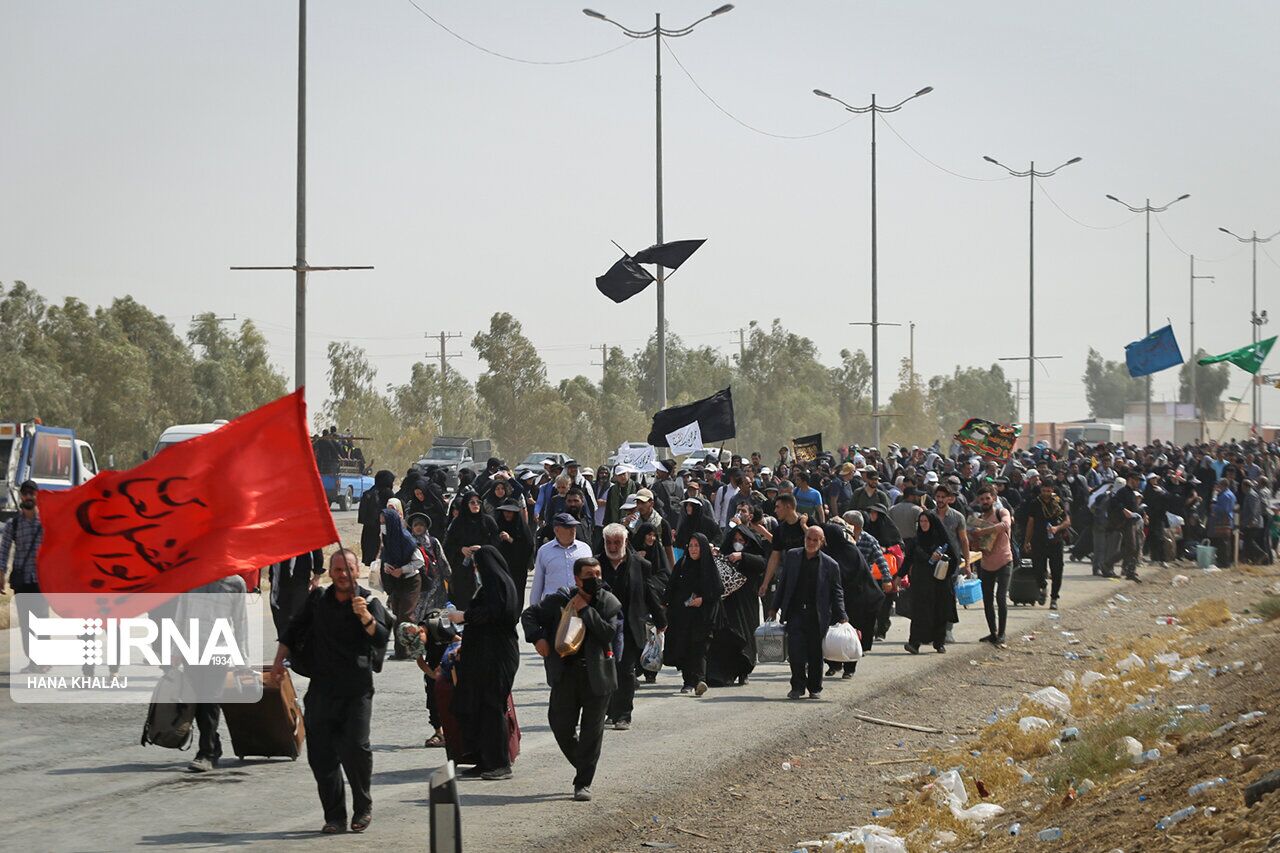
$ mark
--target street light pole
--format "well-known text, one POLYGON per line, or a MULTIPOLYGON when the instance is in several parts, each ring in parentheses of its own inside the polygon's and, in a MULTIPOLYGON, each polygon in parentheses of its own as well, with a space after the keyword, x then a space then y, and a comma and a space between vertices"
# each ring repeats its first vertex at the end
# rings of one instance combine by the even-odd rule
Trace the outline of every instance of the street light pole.
MULTIPOLYGON (((1124 206, 1133 213, 1144 213, 1145 220, 1145 335, 1151 335, 1151 299, 1150 228, 1151 214, 1166 211, 1174 204, 1190 197, 1189 194, 1184 194, 1163 206, 1153 207, 1150 202, 1150 198, 1145 199, 1145 203, 1141 207, 1130 205, 1111 194, 1107 194, 1106 198, 1124 206)), ((1145 424, 1146 444, 1150 444, 1152 440, 1152 385, 1151 374, 1144 376, 1145 424)))
MULTIPOLYGON (((655 38, 655 138, 656 144, 655 165, 656 187, 656 243, 663 243, 663 166, 661 50, 663 37, 675 38, 689 35, 697 25, 704 21, 732 10, 733 4, 724 4, 685 27, 673 29, 663 29, 660 13, 655 13, 655 27, 645 30, 636 30, 627 27, 601 13, 591 9, 583 9, 583 13, 589 17, 612 24, 634 39, 655 38)), ((666 408, 668 403, 667 390, 665 310, 665 270, 659 264, 656 277, 657 326, 656 335, 659 384, 660 408, 666 408)))
POLYGON ((877 104, 876 94, 872 93, 870 103, 865 106, 854 106, 822 90, 814 89, 813 94, 831 100, 841 105, 849 112, 857 114, 871 113, 871 318, 872 342, 872 410, 873 444, 878 450, 881 443, 879 404, 879 387, 878 332, 880 325, 899 325, 895 324, 883 324, 878 321, 878 246, 877 193, 876 120, 877 114, 897 112, 908 102, 931 92, 934 88, 928 85, 894 105, 886 107, 877 104))
POLYGON ((1214 280, 1214 275, 1197 275, 1195 271, 1195 257, 1193 253, 1190 257, 1190 308, 1189 343, 1192 360, 1190 371, 1190 396, 1194 409, 1200 411, 1198 440, 1203 440, 1204 413, 1198 403, 1197 351, 1195 345, 1195 285, 1197 280, 1214 280))
MULTIPOLYGON (((1260 327, 1267 322, 1265 310, 1260 316, 1257 307, 1257 251, 1259 243, 1267 243, 1280 234, 1280 230, 1264 238, 1259 238, 1255 229, 1249 238, 1242 237, 1221 226, 1219 230, 1235 238, 1240 242, 1252 244, 1252 290, 1251 313, 1251 343, 1256 345, 1260 337, 1260 327)), ((1259 435, 1261 393, 1256 381, 1251 387, 1251 399, 1252 431, 1255 436, 1259 435)))
POLYGON ((1024 171, 1014 170, 989 156, 983 156, 984 160, 1006 170, 1012 177, 1027 177, 1029 181, 1029 352, 1027 357, 1029 372, 1028 394, 1029 442, 1034 445, 1036 432, 1035 409, 1035 367, 1037 359, 1035 352, 1034 263, 1034 199, 1035 179, 1052 176, 1065 167, 1082 161, 1082 157, 1075 157, 1050 170, 1041 172, 1036 170, 1034 161, 1030 161, 1029 169, 1024 171))

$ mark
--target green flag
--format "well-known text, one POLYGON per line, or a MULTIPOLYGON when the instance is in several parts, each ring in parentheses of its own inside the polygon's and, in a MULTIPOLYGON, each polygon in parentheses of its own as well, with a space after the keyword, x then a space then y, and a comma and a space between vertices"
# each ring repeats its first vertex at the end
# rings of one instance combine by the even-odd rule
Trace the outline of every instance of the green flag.
POLYGON ((1268 339, 1222 354, 1199 359, 1198 364, 1207 365, 1225 361, 1232 363, 1251 374, 1257 374, 1276 340, 1276 335, 1268 339))

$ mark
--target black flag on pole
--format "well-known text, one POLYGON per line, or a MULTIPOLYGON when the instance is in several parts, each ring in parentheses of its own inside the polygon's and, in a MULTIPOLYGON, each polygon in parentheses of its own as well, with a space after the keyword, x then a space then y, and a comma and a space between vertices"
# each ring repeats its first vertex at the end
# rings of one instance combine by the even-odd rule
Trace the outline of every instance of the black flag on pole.
POLYGON ((596 285, 600 292, 616 303, 620 303, 641 292, 656 280, 654 276, 637 264, 633 258, 624 255, 603 275, 596 278, 596 285))
POLYGON ((635 254, 634 259, 636 263, 660 265, 665 268, 673 270, 677 269, 699 248, 705 243, 705 239, 675 241, 654 245, 635 254))
POLYGON ((654 415, 648 443, 656 447, 668 447, 667 435, 686 427, 695 422, 699 424, 702 440, 706 444, 722 441, 735 437, 735 420, 731 388, 726 388, 704 399, 687 404, 662 410, 654 415))

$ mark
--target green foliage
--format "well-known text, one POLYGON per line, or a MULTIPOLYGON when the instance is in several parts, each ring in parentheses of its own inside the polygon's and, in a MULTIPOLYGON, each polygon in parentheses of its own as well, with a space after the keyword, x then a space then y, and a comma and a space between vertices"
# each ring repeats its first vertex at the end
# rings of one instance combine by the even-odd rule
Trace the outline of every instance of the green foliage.
POLYGON ((834 444, 839 437, 840 423, 838 401, 833 391, 831 372, 821 364, 816 347, 811 340, 787 331, 776 318, 767 330, 752 322, 744 353, 740 358, 734 392, 739 450, 745 449, 766 451, 788 444, 797 436, 823 432, 825 443, 834 444))
POLYGON ((1087 357, 1086 368, 1083 378, 1091 418, 1122 418, 1127 402, 1144 399, 1144 384, 1142 379, 1131 378, 1124 362, 1104 360, 1099 352, 1090 347, 1087 357))
POLYGON ((521 324, 507 312, 493 314, 489 329, 474 336, 471 345, 486 364, 486 369, 476 382, 477 395, 490 417, 492 438, 503 453, 526 452, 536 444, 562 446, 569 434, 574 418, 570 410, 547 380, 545 365, 530 341, 523 333, 521 324))
POLYGON ((953 435, 970 417, 979 417, 1002 423, 1012 423, 1016 417, 1016 404, 1010 384, 1000 366, 994 364, 988 369, 977 367, 963 368, 957 367, 951 376, 934 376, 928 383, 928 404, 943 436, 953 435))
POLYGON ((136 464, 164 429, 172 424, 234 417, 284 394, 284 380, 268 363, 263 338, 246 322, 237 338, 227 334, 208 316, 194 322, 187 346, 169 322, 127 296, 116 300, 108 307, 93 309, 73 297, 53 307, 20 280, 0 292, 0 350, 7 367, 0 381, 0 412, 6 418, 27 420, 38 417, 50 424, 72 427, 93 446, 101 464, 124 467, 136 464))
POLYGON ((1222 396, 1226 391, 1230 382, 1230 365, 1224 361, 1213 365, 1201 366, 1195 362, 1209 354, 1200 348, 1193 358, 1184 363, 1179 372, 1179 402, 1194 402, 1198 411, 1208 420, 1218 420, 1224 417, 1222 396), (1195 371, 1196 387, 1196 400, 1191 400, 1191 379, 1193 370, 1195 371))
POLYGON ((888 407, 891 416, 884 419, 882 427, 882 438, 885 443, 891 442, 906 446, 917 445, 925 448, 944 436, 938 425, 938 421, 931 409, 927 389, 918 375, 911 372, 909 359, 903 359, 899 373, 899 389, 889 398, 888 407))

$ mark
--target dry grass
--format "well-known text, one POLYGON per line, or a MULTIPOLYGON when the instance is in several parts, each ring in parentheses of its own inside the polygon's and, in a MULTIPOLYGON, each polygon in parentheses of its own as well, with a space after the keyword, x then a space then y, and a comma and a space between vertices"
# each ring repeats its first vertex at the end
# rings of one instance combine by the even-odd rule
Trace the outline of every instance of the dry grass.
POLYGON ((1271 620, 1280 619, 1280 595, 1269 595, 1257 604, 1255 609, 1264 619, 1271 620))
POLYGON ((1181 625, 1190 631, 1194 632, 1223 625, 1231 621, 1231 613, 1225 599, 1205 599, 1185 609, 1178 613, 1178 619, 1181 625))

